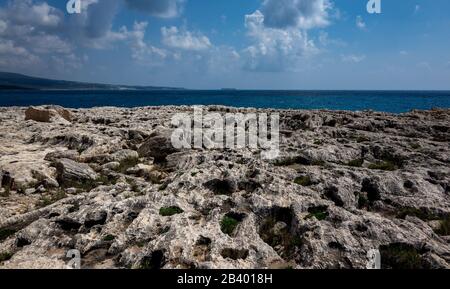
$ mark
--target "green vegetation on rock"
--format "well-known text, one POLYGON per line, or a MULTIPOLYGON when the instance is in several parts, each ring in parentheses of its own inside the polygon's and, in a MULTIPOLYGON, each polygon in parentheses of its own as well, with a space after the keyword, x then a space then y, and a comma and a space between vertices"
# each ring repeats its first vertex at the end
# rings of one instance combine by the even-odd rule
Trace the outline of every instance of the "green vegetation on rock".
POLYGON ((224 216, 220 224, 221 227, 221 231, 226 234, 231 235, 239 224, 239 221, 236 219, 232 217, 228 216, 224 216))
POLYGON ((183 213, 184 211, 180 208, 176 206, 171 206, 169 207, 164 207, 160 208, 159 213, 162 216, 172 216, 174 215, 183 213))
POLYGON ((311 178, 308 176, 301 176, 303 177, 298 177, 294 179, 294 183, 302 186, 311 186, 312 184, 311 178))

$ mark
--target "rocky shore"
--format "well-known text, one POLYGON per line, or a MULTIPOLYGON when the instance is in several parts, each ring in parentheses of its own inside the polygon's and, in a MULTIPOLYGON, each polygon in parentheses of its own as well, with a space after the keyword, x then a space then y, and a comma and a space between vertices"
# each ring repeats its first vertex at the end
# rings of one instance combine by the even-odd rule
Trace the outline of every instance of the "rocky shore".
MULTIPOLYGON (((82 268, 365 268, 368 262, 367 254, 372 250, 380 250, 382 268, 450 268, 450 110, 415 111, 399 115, 370 112, 280 110, 280 156, 274 160, 262 160, 257 149, 223 150, 176 150, 170 144, 171 118, 175 112, 192 112, 192 107, 172 107, 69 109, 57 107, 0 108, 0 268, 67 268, 67 252, 73 249, 80 250, 82 268)), ((273 112, 269 110, 241 109, 211 106, 203 109, 213 112, 273 112)))

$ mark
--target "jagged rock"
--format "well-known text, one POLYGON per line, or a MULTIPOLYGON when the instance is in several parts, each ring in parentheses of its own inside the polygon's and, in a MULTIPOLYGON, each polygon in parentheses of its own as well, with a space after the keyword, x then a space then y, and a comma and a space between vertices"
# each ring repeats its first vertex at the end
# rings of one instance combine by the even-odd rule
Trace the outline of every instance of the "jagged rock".
POLYGON ((73 150, 65 150, 63 151, 56 151, 48 153, 45 157, 44 160, 51 162, 53 162, 59 159, 69 159, 74 161, 78 161, 79 157, 80 154, 77 151, 73 150))
POLYGON ((109 162, 107 163, 102 166, 104 169, 113 170, 117 170, 120 166, 121 164, 118 162, 109 162))
POLYGON ((47 106, 43 107, 29 107, 25 112, 25 120, 33 120, 39 122, 51 122, 59 119, 63 119, 69 122, 72 120, 71 114, 68 110, 58 106, 47 106))
POLYGON ((136 151, 130 150, 121 150, 116 152, 111 155, 111 161, 122 163, 124 162, 128 162, 137 161, 138 157, 139 159, 139 155, 136 151))
POLYGON ((67 159, 62 159, 55 162, 54 164, 57 170, 57 178, 58 182, 66 187, 76 185, 84 185, 89 184, 97 179, 97 175, 94 170, 93 170, 86 164, 80 163, 67 159))
POLYGON ((140 157, 153 157, 156 162, 164 162, 167 156, 174 153, 179 150, 175 149, 171 142, 172 130, 160 127, 155 129, 145 141, 138 149, 138 153, 140 157))
MULTIPOLYGON (((192 113, 192 107, 145 107, 131 109, 117 108, 72 109, 73 123, 67 126, 52 122, 44 124, 23 119, 25 108, 0 108, 0 162, 2 186, 11 188, 0 190, 0 252, 10 252, 11 259, 0 263, 0 268, 64 268, 67 264, 66 253, 73 248, 81 251, 83 266, 95 268, 218 268, 241 269, 286 268, 366 268, 368 250, 379 249, 382 254, 382 266, 393 268, 426 266, 430 268, 450 268, 450 245, 448 232, 450 173, 449 162, 450 110, 420 111, 397 115, 376 112, 316 111, 280 110, 280 157, 278 161, 262 160, 258 151, 246 148, 215 150, 200 149, 177 151, 171 147, 171 117, 176 113, 192 113), (140 146, 137 159, 133 150, 140 146)), ((239 109, 212 105, 204 110, 222 114, 238 112, 269 113, 273 110, 239 109)))

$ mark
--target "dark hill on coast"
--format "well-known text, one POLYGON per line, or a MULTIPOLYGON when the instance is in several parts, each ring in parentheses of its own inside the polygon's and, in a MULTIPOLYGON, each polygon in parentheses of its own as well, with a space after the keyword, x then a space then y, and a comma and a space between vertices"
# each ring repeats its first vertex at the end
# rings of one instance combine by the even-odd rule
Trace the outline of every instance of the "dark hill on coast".
POLYGON ((0 72, 0 90, 176 90, 181 88, 146 86, 115 85, 108 84, 90 83, 60 80, 56 80, 43 78, 33 77, 16 73, 0 72))

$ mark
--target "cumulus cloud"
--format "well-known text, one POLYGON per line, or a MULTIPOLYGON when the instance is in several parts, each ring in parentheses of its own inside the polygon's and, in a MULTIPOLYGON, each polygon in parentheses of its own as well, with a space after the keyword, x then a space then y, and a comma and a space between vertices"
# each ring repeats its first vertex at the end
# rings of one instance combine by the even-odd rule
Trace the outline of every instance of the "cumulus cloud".
POLYGON ((208 37, 205 36, 198 32, 194 33, 186 30, 185 29, 181 30, 176 27, 172 26, 173 27, 162 27, 161 30, 162 38, 162 42, 168 47, 186 50, 198 51, 205 50, 211 47, 212 45, 208 37))
POLYGON ((307 59, 316 54, 319 50, 315 45, 314 41, 308 37, 308 31, 315 28, 326 27, 329 23, 329 12, 333 8, 330 0, 264 0, 260 8, 253 13, 245 16, 245 25, 249 38, 253 43, 243 51, 244 59, 244 67, 248 70, 269 71, 298 70, 307 59))
POLYGON ((317 27, 322 27, 328 25, 328 11, 331 7, 329 0, 264 0, 264 1, 260 10, 264 16, 264 25, 273 28, 282 28, 295 27, 303 29, 309 29, 317 27))
POLYGON ((176 16, 180 14, 185 0, 125 0, 128 7, 137 10, 142 11, 154 16, 165 18, 171 18, 176 16))
POLYGON ((17 45, 12 41, 8 40, 0 39, 0 68, 9 68, 13 67, 17 69, 24 69, 31 65, 35 65, 40 63, 40 58, 33 54, 25 48, 17 45))
POLYGON ((28 25, 37 26, 43 28, 52 28, 56 27, 61 23, 63 15, 61 11, 49 5, 45 2, 39 3, 35 3, 31 0, 24 0, 20 1, 12 1, 8 2, 8 8, 0 11, 0 18, 7 19, 17 25, 28 25))
POLYGON ((245 16, 245 24, 249 36, 253 43, 243 51, 246 57, 244 66, 246 70, 270 71, 295 70, 301 61, 310 56, 316 54, 317 50, 313 41, 309 39, 306 30, 295 28, 290 28, 282 29, 265 27, 265 15, 258 9, 255 13, 245 16))
POLYGON ((153 46, 149 44, 144 41, 145 33, 148 23, 146 22, 135 22, 132 31, 128 31, 125 27, 121 29, 122 35, 125 35, 129 42, 132 50, 132 55, 133 59, 141 63, 141 64, 160 65, 162 61, 168 57, 168 52, 162 49, 153 46))
POLYGON ((43 69, 52 64, 52 59, 56 57, 67 62, 76 61, 73 52, 73 45, 63 37, 59 31, 64 23, 64 14, 59 10, 49 5, 45 2, 35 2, 31 0, 24 0, 20 1, 9 1, 5 6, 0 8, 0 29, 1 57, 0 68, 3 70, 25 69, 33 66, 38 66, 43 69))

